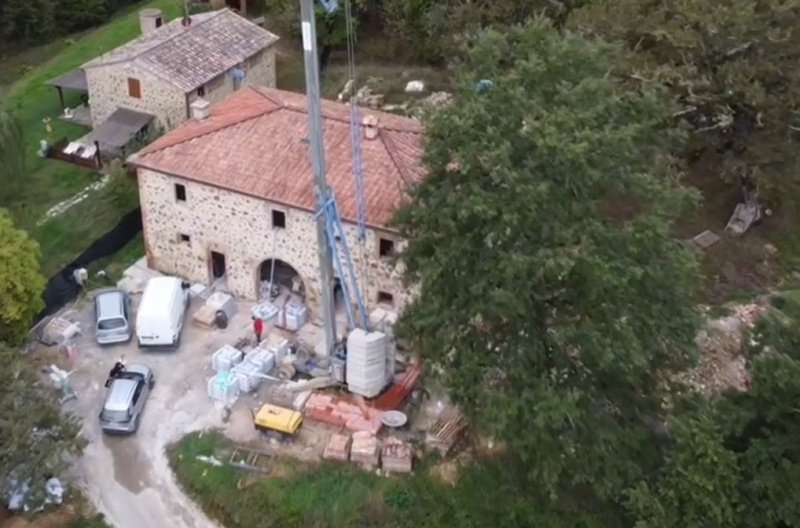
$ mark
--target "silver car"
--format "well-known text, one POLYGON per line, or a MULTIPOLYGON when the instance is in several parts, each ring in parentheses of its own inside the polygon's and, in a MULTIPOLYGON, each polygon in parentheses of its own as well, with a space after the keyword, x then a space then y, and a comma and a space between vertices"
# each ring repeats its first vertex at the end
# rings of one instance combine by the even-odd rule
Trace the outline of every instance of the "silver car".
POLYGON ((127 293, 118 289, 107 289, 99 291, 95 296, 95 306, 96 338, 98 343, 102 345, 124 342, 130 340, 132 334, 131 327, 131 299, 127 293))
POLYGON ((128 365, 117 377, 111 378, 103 408, 99 416, 100 426, 104 432, 115 434, 132 434, 139 428, 141 417, 145 403, 155 383, 153 372, 148 366, 135 363, 128 365))

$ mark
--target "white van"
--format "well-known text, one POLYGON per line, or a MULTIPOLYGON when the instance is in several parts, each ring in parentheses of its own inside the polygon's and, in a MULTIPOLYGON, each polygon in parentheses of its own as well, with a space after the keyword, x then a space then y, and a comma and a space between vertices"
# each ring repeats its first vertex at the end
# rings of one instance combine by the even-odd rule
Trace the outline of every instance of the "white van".
POLYGON ((136 333, 139 347, 156 346, 177 346, 179 342, 189 298, 189 284, 176 277, 157 277, 149 280, 145 288, 136 319, 136 333))

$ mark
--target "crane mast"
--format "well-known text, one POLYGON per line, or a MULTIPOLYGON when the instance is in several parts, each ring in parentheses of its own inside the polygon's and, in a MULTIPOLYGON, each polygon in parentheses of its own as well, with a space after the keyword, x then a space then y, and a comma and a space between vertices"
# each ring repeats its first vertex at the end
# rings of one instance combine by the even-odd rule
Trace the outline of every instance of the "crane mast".
MULTIPOLYGON (((314 5, 314 0, 300 0, 301 10, 302 37, 304 58, 306 87, 309 110, 309 141, 311 150, 312 166, 316 190, 318 212, 324 211, 329 193, 325 175, 325 160, 323 138, 319 70, 314 5)), ((316 215, 321 298, 321 307, 325 336, 325 346, 328 354, 333 355, 336 345, 335 308, 333 294, 333 247, 327 240, 327 219, 325 213, 316 215)))

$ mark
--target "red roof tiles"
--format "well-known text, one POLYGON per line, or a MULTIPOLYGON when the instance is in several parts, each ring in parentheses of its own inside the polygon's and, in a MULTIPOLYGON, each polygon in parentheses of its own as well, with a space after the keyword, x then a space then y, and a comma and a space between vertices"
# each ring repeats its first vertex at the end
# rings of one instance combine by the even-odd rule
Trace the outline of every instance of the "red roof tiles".
MULTIPOLYGON (((211 108, 210 117, 201 121, 190 121, 160 138, 131 158, 132 164, 210 185, 308 210, 315 210, 315 190, 311 168, 306 95, 272 89, 247 87, 237 92, 225 101, 211 108)), ((369 140, 362 134, 362 164, 367 221, 370 226, 384 227, 404 198, 405 190, 422 179, 422 127, 416 120, 364 109, 360 114, 377 116, 379 132, 377 139, 369 140)), ((334 191, 342 218, 354 223, 357 219, 357 213, 348 105, 323 100, 324 136, 328 186, 334 191)))

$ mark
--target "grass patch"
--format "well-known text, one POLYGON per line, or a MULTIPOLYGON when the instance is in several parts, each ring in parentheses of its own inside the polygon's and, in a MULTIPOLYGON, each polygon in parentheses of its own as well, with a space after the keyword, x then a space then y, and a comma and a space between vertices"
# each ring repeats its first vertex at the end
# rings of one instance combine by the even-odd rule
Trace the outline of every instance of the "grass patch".
POLYGON ((619 525, 620 520, 556 511, 532 491, 522 492, 512 465, 503 460, 487 460, 464 467, 456 485, 451 487, 434 478, 428 466, 419 467, 410 476, 386 478, 362 470, 350 464, 325 462, 308 466, 292 460, 280 460, 273 476, 263 478, 248 486, 237 485, 246 474, 227 466, 216 467, 197 460, 196 456, 215 456, 220 460, 228 460, 232 444, 218 433, 192 433, 170 449, 170 461, 180 483, 207 513, 229 528, 356 527, 479 527, 493 526, 516 527, 541 526, 569 528, 619 525))
MULTIPOLYGON (((87 128, 58 120, 61 111, 57 91, 45 82, 78 67, 91 59, 136 37, 139 33, 138 11, 144 7, 155 7, 161 9, 169 19, 181 14, 182 3, 178 0, 154 0, 132 6, 100 28, 29 50, 4 62, 0 68, 0 84, 34 60, 44 60, 12 85, 4 101, 22 121, 25 132, 27 167, 27 177, 19 193, 0 204, 9 209, 20 227, 28 230, 41 245, 44 274, 48 275, 62 267, 83 251, 93 240, 113 227, 122 216, 138 204, 134 185, 126 188, 127 196, 119 196, 119 189, 99 191, 69 210, 65 214, 42 225, 36 224, 48 208, 73 196, 101 177, 98 173, 64 163, 40 158, 36 155, 40 140, 47 137, 43 122, 43 118, 50 118, 53 130, 49 140, 54 141, 63 138, 75 139, 88 132, 87 128)), ((65 91, 66 104, 73 106, 78 105, 80 94, 65 91)))
POLYGON ((72 522, 63 528, 112 528, 104 520, 102 516, 98 515, 98 516, 90 518, 82 516, 72 522))

